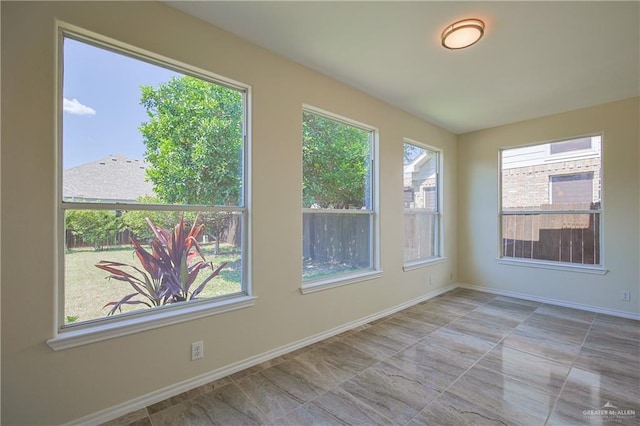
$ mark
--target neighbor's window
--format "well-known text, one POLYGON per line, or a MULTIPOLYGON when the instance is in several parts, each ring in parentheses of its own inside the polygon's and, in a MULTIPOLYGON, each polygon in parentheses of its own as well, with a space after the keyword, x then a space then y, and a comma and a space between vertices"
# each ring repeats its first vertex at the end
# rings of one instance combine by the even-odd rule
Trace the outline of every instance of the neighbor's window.
POLYGON ((64 227, 61 250, 63 254, 61 327, 70 327, 88 322, 155 311, 164 308, 192 305, 201 301, 246 294, 245 259, 246 211, 245 123, 246 97, 245 88, 157 63, 120 48, 86 41, 83 37, 65 32, 62 38, 63 70, 61 97, 62 140, 60 217, 64 227))
POLYGON ((502 150, 501 155, 501 187, 502 191, 501 250, 502 258, 526 259, 584 265, 601 265, 601 136, 590 137, 502 150), (560 152, 565 153, 560 159, 553 155, 560 152))
POLYGON ((555 142, 549 144, 550 154, 558 154, 581 150, 590 149, 592 148, 592 137, 584 137, 586 138, 581 138, 555 142))
POLYGON ((374 247, 375 236, 374 181, 374 130, 315 110, 303 110, 303 282, 308 283, 328 279, 333 280, 376 269, 374 247))
POLYGON ((414 143, 404 142, 403 178, 404 192, 404 264, 410 264, 440 257, 440 231, 441 213, 439 197, 440 191, 440 152, 414 143))

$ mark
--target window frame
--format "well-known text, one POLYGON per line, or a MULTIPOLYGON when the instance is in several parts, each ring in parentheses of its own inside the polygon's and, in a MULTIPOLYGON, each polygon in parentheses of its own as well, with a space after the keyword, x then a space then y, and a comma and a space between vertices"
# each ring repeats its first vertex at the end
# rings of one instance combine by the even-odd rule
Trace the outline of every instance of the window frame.
MULTIPOLYGON (((604 133, 593 133, 585 135, 513 146, 499 147, 497 154, 497 182, 498 186, 497 209, 497 251, 496 260, 498 264, 513 266, 600 275, 607 274, 604 244, 604 201, 602 197, 604 161, 604 152, 602 148, 604 137, 604 133), (600 161, 599 175, 600 185, 600 209, 588 210, 549 210, 533 209, 517 211, 505 212, 503 208, 503 161, 503 152, 511 149, 524 148, 545 145, 549 146, 546 151, 549 161, 564 161, 566 157, 572 157, 574 152, 589 154, 595 153, 592 142, 590 149, 570 151, 568 156, 565 152, 553 154, 550 153, 551 144, 576 139, 600 137, 600 149, 599 153, 600 161), (527 258, 505 257, 503 251, 504 247, 503 240, 503 217, 513 215, 550 215, 553 214, 599 214, 599 229, 598 242, 600 251, 599 256, 600 264, 585 264, 527 258)), ((551 191, 551 176, 550 174, 548 191, 551 191)))
MULTIPOLYGON (((444 217, 443 213, 444 207, 444 185, 443 180, 444 158, 444 154, 442 150, 427 144, 408 138, 403 138, 403 153, 405 144, 433 152, 437 154, 436 171, 436 186, 437 196, 436 201, 438 209, 434 212, 425 211, 425 213, 435 216, 437 219, 437 232, 435 246, 437 249, 437 255, 406 261, 404 259, 404 245, 406 242, 403 237, 403 271, 408 271, 443 262, 446 260, 444 242, 444 217)), ((404 224, 404 215, 407 210, 416 210, 421 212, 426 209, 407 208, 403 206, 403 226, 404 224)), ((403 186, 403 195, 404 193, 404 184, 403 186)))
POLYGON ((55 295, 54 302, 53 337, 46 342, 53 350, 61 350, 114 338, 242 308, 253 306, 256 300, 252 293, 250 256, 251 232, 251 86, 90 31, 57 20, 56 54, 55 119, 55 202, 54 217, 56 225, 54 256, 56 260, 54 273, 55 295), (105 203, 65 201, 63 197, 63 72, 65 39, 71 39, 154 65, 158 66, 238 91, 243 98, 243 136, 241 201, 235 206, 162 205, 133 203, 105 203), (242 240, 241 255, 242 260, 241 291, 234 294, 199 300, 174 306, 165 306, 121 315, 90 320, 69 326, 64 322, 65 308, 65 211, 74 209, 91 210, 193 211, 223 211, 239 213, 241 217, 242 240))
MULTIPOLYGON (((342 214, 365 214, 371 216, 370 227, 370 235, 369 256, 371 260, 371 268, 350 273, 339 274, 333 276, 316 279, 306 280, 302 277, 302 264, 301 268, 301 282, 300 291, 303 295, 378 278, 382 276, 379 241, 380 237, 379 210, 379 131, 376 127, 303 103, 301 111, 301 124, 304 112, 316 115, 354 127, 370 133, 369 143, 370 149, 370 186, 371 210, 353 209, 331 209, 309 208, 302 207, 301 213, 342 214)), ((304 142, 301 140, 301 148, 304 142)))

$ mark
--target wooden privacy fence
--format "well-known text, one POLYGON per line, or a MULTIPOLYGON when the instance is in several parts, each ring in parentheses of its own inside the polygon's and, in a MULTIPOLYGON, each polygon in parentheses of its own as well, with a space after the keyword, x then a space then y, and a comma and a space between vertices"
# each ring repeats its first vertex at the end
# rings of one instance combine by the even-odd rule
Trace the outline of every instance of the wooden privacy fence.
MULTIPOLYGON (((237 215, 231 215, 220 235, 220 242, 229 244, 237 247, 241 245, 242 231, 242 219, 237 215)), ((131 245, 131 236, 134 234, 127 228, 113 233, 105 242, 102 246, 107 247, 127 245, 131 245)), ((92 245, 84 241, 81 236, 75 235, 71 230, 66 230, 65 245, 67 249, 78 248, 91 247, 92 245)), ((209 229, 205 228, 205 233, 202 233, 198 239, 200 243, 210 243, 215 240, 216 236, 212 233, 208 233, 209 229)), ((148 243, 148 241, 142 241, 142 243, 148 243)))
POLYGON ((438 255, 437 239, 438 227, 438 215, 434 212, 425 212, 424 209, 405 209, 404 216, 404 260, 407 261, 432 257, 438 255))
POLYGON ((519 214, 502 215, 502 251, 503 257, 523 258, 564 262, 582 264, 600 264, 600 245, 599 212, 592 213, 519 214))
POLYGON ((367 214, 343 214, 321 213, 305 213, 303 215, 303 255, 305 259, 311 259, 317 262, 335 262, 356 267, 368 267, 371 263, 370 250, 369 246, 371 227, 371 216, 367 214))

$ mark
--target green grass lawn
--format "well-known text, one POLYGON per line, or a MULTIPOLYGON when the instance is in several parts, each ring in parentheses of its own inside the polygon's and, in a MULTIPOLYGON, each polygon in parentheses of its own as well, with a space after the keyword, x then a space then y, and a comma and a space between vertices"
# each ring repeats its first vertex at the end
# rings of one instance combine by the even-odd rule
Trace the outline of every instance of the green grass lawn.
MULTIPOLYGON (((140 267, 140 264, 131 246, 110 248, 106 250, 97 252, 90 248, 67 250, 65 257, 65 323, 86 321, 105 317, 109 311, 104 305, 112 301, 120 300, 123 296, 136 292, 128 283, 115 280, 108 280, 108 273, 94 266, 101 260, 122 262, 140 267)), ((241 291, 241 257, 239 249, 231 246, 221 245, 219 255, 213 255, 214 245, 201 244, 202 248, 207 261, 212 261, 216 266, 224 262, 229 262, 219 275, 209 282, 198 298, 206 298, 236 293, 241 291)), ((150 309, 143 305, 132 305, 123 307, 122 312, 150 309)), ((208 275, 206 270, 202 270, 191 288, 195 289, 202 280, 208 275)), ((145 300, 141 296, 137 300, 145 300)))

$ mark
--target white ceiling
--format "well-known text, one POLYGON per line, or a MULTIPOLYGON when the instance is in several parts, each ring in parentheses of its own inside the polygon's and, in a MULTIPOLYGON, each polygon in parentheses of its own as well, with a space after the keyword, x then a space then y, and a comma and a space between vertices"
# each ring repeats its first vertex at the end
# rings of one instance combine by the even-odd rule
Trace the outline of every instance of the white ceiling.
POLYGON ((640 95, 640 2, 544 2, 425 2, 309 2, 233 1, 229 2, 179 1, 168 4, 285 57, 350 85, 458 134, 499 125, 640 95), (481 18, 486 24, 485 36, 479 43, 465 50, 449 51, 440 46, 440 35, 445 26, 465 17, 481 18))

